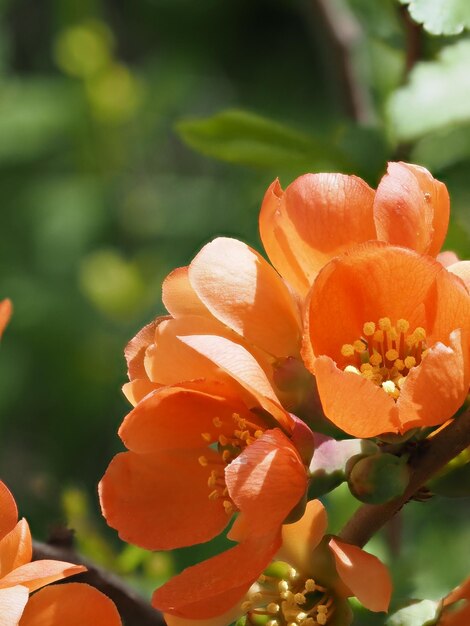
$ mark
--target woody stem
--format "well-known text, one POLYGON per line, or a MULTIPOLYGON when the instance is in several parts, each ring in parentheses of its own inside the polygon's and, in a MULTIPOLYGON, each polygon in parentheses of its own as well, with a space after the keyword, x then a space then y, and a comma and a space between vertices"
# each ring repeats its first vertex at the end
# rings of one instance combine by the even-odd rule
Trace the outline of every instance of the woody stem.
POLYGON ((401 496, 387 503, 378 505, 365 504, 358 509, 342 529, 340 536, 345 541, 363 547, 378 530, 379 530, 425 485, 428 480, 449 462, 470 445, 470 408, 432 438, 422 443, 410 457, 409 464, 411 471, 410 481, 406 490, 401 496))

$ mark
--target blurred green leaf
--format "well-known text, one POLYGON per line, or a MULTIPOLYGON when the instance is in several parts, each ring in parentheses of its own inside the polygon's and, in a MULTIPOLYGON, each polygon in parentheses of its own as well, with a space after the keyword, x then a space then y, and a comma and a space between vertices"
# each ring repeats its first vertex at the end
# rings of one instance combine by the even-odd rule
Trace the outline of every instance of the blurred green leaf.
POLYGON ((444 169, 470 157, 470 122, 469 124, 441 129, 425 136, 416 143, 411 153, 411 161, 420 163, 435 172, 444 169))
POLYGON ((439 602, 428 600, 421 601, 401 609, 389 617, 386 622, 386 626, 431 626, 436 623, 439 613, 439 602))
POLYGON ((22 161, 39 157, 57 145, 62 145, 67 132, 71 129, 75 121, 79 105, 73 92, 63 82, 44 78, 42 79, 16 80, 3 83, 0 94, 0 163, 10 163, 16 161, 22 161))
POLYGON ((206 119, 193 120, 189 119, 181 121, 177 124, 176 128, 180 136, 188 145, 205 155, 233 163, 258 167, 279 167, 302 171, 316 170, 347 167, 348 160, 342 152, 331 143, 323 139, 311 137, 287 126, 252 113, 240 110, 227 110, 206 119))
POLYGON ((456 124, 468 124, 470 120, 470 74, 468 70, 470 63, 470 41, 465 40, 442 49, 436 61, 419 63, 410 74, 410 80, 408 84, 394 93, 388 103, 388 121, 390 132, 399 141, 411 141, 431 132, 456 124))
POLYGON ((461 33, 466 28, 470 28, 470 3, 466 0, 399 0, 403 4, 408 5, 409 11, 412 18, 417 22, 423 25, 428 32, 435 35, 453 35, 461 33))

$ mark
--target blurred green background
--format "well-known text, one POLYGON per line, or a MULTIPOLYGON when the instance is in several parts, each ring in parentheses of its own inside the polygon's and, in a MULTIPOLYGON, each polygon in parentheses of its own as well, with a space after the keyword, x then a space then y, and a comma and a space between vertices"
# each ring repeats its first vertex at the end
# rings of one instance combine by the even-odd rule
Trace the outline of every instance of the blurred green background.
MULTIPOLYGON (((119 391, 126 378, 122 347, 143 324, 161 312, 160 283, 171 268, 187 263, 202 244, 219 234, 236 236, 259 248, 256 217, 265 188, 278 175, 283 186, 305 171, 339 171, 359 174, 374 186, 385 170, 387 158, 420 162, 448 185, 452 200, 452 221, 447 248, 468 257, 470 225, 470 81, 470 16, 445 16, 444 22, 415 8, 415 15, 426 27, 415 24, 398 0, 140 0, 49 0, 4 0, 0 4, 0 196, 3 202, 0 235, 0 295, 12 298, 16 310, 0 349, 0 475, 14 492, 37 537, 46 537, 52 526, 66 520, 78 529, 82 550, 107 565, 136 578, 140 588, 150 590, 170 572, 209 552, 202 548, 181 552, 174 558, 122 547, 99 517, 95 487, 113 454, 121 448, 115 431, 129 407, 119 391)), ((399 551, 385 535, 374 541, 375 550, 393 561, 400 594, 432 598, 447 591, 468 573, 468 500, 436 500, 406 508, 399 551)), ((336 525, 355 505, 345 493, 331 495, 336 525)), ((431 0, 431 9, 443 1, 431 0)))

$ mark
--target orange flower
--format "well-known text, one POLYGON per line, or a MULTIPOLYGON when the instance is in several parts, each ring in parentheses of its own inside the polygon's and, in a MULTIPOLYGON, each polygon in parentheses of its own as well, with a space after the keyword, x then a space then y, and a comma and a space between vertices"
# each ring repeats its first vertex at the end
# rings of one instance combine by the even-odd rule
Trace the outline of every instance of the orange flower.
POLYGON ((224 554, 187 569, 155 592, 152 603, 167 613, 166 618, 168 626, 225 626, 244 614, 252 618, 257 615, 266 617, 268 626, 294 623, 303 626, 326 624, 330 626, 346 626, 352 622, 352 616, 346 598, 354 595, 371 611, 387 611, 390 599, 391 583, 387 569, 377 558, 352 545, 330 536, 324 536, 327 524, 326 512, 319 500, 309 501, 302 519, 292 524, 283 526, 275 560, 266 570, 266 556, 268 552, 262 541, 257 550, 253 545, 240 544, 224 554))
POLYGON ((434 179, 428 171, 421 167, 404 163, 389 163, 388 172, 381 180, 376 192, 358 177, 339 174, 307 174, 298 178, 283 191, 278 180, 274 181, 267 191, 262 205, 260 216, 260 232, 264 247, 273 265, 285 279, 301 296, 305 296, 321 268, 332 258, 357 244, 371 240, 380 240, 414 249, 421 253, 436 256, 444 242, 449 220, 449 197, 445 185, 434 179))
POLYGON ((121 622, 114 604, 105 596, 92 587, 82 584, 68 584, 42 589, 45 585, 87 570, 84 566, 52 560, 31 561, 32 555, 32 539, 26 519, 19 520, 15 501, 4 483, 0 481, 0 613, 2 626, 61 626, 65 623, 69 626, 119 626, 121 622))
POLYGON ((348 253, 333 259, 320 273, 311 290, 306 317, 306 329, 303 353, 307 367, 315 374, 319 393, 325 415, 341 429, 359 438, 371 437, 385 433, 402 433, 411 428, 441 424, 454 415, 465 400, 469 386, 470 295, 462 281, 436 261, 412 251, 378 242, 369 242, 348 253))
POLYGON ((290 512, 303 497, 307 484, 306 468, 290 438, 295 429, 295 421, 277 405, 272 407, 282 420, 278 421, 261 406, 250 408, 257 403, 252 396, 249 405, 241 398, 237 383, 195 381, 157 389, 142 400, 124 420, 119 433, 129 452, 119 454, 114 458, 100 484, 101 505, 108 524, 118 530, 122 539, 149 549, 168 549, 207 541, 223 531, 236 510, 242 511, 244 520, 253 536, 265 531, 267 523, 278 529, 290 512), (265 519, 269 510, 269 523, 265 519))
POLYGON ((12 305, 10 299, 5 299, 0 302, 0 339, 10 319, 12 312, 12 305))
POLYGON ((147 326, 132 340, 126 349, 130 382, 124 388, 124 393, 134 405, 148 393, 162 385, 169 385, 197 378, 216 380, 232 374, 214 365, 206 349, 202 352, 184 338, 188 336, 203 337, 216 336, 241 346, 255 358, 272 385, 273 381, 273 365, 279 358, 294 357, 300 358, 301 326, 299 307, 288 288, 273 268, 256 252, 242 242, 226 238, 218 238, 205 246, 188 267, 179 268, 170 273, 163 285, 163 302, 172 317, 160 318, 147 326))
POLYGON ((470 622, 470 576, 460 585, 444 598, 442 603, 443 609, 441 616, 438 622, 438 626, 467 626, 470 622))

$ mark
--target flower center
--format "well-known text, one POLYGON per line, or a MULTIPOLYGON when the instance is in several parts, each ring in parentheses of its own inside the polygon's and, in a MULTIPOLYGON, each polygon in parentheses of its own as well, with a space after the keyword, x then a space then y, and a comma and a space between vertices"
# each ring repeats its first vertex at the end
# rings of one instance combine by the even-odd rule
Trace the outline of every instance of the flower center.
POLYGON ((221 501, 228 516, 235 511, 233 503, 229 496, 225 480, 225 467, 231 463, 246 447, 256 441, 263 433, 259 426, 241 417, 236 413, 232 413, 233 425, 232 430, 218 417, 213 418, 214 431, 201 433, 202 439, 211 447, 215 448, 220 455, 215 459, 200 455, 198 462, 203 467, 207 467, 210 473, 208 479, 209 499, 215 501, 221 501), (223 428, 224 433, 220 432, 223 428))
POLYGON ((363 336, 358 339, 351 344, 344 344, 341 349, 341 355, 351 360, 351 364, 347 365, 343 370, 360 375, 383 388, 386 393, 396 400, 399 396, 402 387, 407 375, 412 368, 420 364, 427 353, 426 344, 426 332, 424 328, 418 326, 410 333, 410 323, 404 319, 399 319, 393 326, 389 317, 379 319, 378 324, 371 322, 366 322, 363 327, 363 336))
POLYGON ((333 597, 325 587, 319 585, 311 578, 305 579, 298 574, 295 569, 284 563, 279 562, 273 564, 275 569, 283 569, 282 574, 274 575, 263 574, 253 586, 247 600, 242 605, 242 610, 246 613, 245 622, 246 626, 250 626, 262 623, 266 626, 314 626, 327 624, 334 611, 333 597))

